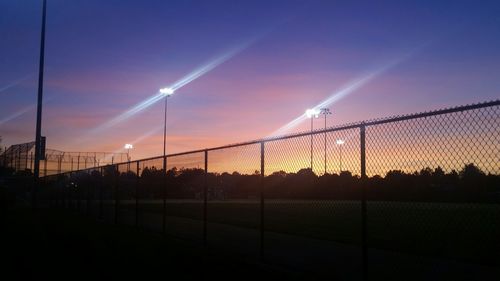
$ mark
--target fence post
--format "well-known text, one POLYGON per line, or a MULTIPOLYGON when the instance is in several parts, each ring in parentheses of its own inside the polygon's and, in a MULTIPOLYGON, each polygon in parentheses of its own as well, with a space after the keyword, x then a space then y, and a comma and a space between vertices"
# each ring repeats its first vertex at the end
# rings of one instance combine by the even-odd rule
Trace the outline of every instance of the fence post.
POLYGON ((203 196, 204 194, 203 217, 203 241, 205 248, 207 245, 207 229, 208 219, 207 212, 208 202, 207 204, 208 196, 208 150, 204 150, 204 189, 203 196))
POLYGON ((58 174, 60 174, 62 170, 62 155, 59 155, 58 164, 58 174))
POLYGON ((162 233, 165 234, 166 234, 166 208, 167 180, 167 158, 164 154, 163 159, 163 190, 162 194, 163 200, 162 221, 162 233))
MULTIPOLYGON (((73 182, 71 183, 74 183, 70 185, 68 189, 68 199, 69 209, 73 210, 73 212, 76 208, 76 203, 74 199, 74 185, 77 183, 73 182)), ((73 180, 75 180, 74 178, 73 180)))
POLYGON ((62 197, 61 190, 61 181, 58 180, 58 181, 55 186, 56 188, 56 208, 60 209, 62 205, 61 201, 62 197))
POLYGON ((115 167, 115 169, 113 179, 114 183, 114 187, 115 207, 115 211, 114 216, 115 214, 114 221, 116 225, 118 223, 119 215, 119 188, 118 184, 119 180, 119 169, 117 164, 115 167))
POLYGON ((103 205, 104 187, 104 182, 105 180, 104 175, 104 171, 103 167, 100 167, 100 174, 101 178, 100 182, 98 186, 99 186, 99 219, 103 220, 104 219, 103 214, 103 205))
POLYGON ((27 170, 28 168, 28 151, 26 148, 25 157, 25 161, 24 170, 27 170))
POLYGON ((21 162, 21 150, 20 148, 17 154, 16 169, 14 170, 18 171, 20 170, 21 162))
POLYGON ((367 179, 366 170, 366 147, 365 136, 366 138, 365 130, 365 126, 363 123, 360 127, 360 146, 361 180, 362 198, 361 202, 362 220, 362 271, 363 281, 368 279, 367 272, 368 268, 367 249, 367 216, 366 193, 366 177, 367 179))
POLYGON ((140 165, 138 160, 136 163, 136 176, 135 195, 135 226, 138 227, 139 225, 139 191, 140 177, 139 172, 140 174, 140 165))
POLYGON ((260 153, 261 164, 260 175, 260 258, 262 262, 264 259, 264 206, 265 202, 264 201, 264 189, 265 163, 264 159, 265 153, 264 147, 265 143, 264 141, 261 142, 260 153))
POLYGON ((43 160, 44 162, 44 176, 47 176, 47 165, 48 159, 46 154, 45 156, 45 160, 43 160))
MULTIPOLYGON (((77 204, 77 208, 76 208, 79 213, 81 213, 81 209, 82 209, 81 205, 82 197, 82 191, 81 193, 82 186, 75 186, 75 192, 77 204)), ((81 174, 80 177, 82 177, 81 174)))
MULTIPOLYGON (((71 190, 73 185, 71 184, 69 185, 68 185, 66 189, 65 194, 67 205, 67 209, 70 210, 72 209, 72 201, 71 190)), ((71 183, 73 183, 74 177, 73 173, 72 176, 71 183)))
POLYGON ((91 180, 92 176, 92 172, 89 172, 88 179, 87 177, 86 184, 86 212, 87 216, 90 216, 91 210, 90 211, 91 188, 91 184, 89 184, 91 180))
MULTIPOLYGON (((66 190, 68 186, 68 184, 63 184, 61 187, 61 193, 62 207, 63 209, 67 209, 67 199, 66 190)), ((68 176, 68 181, 70 184, 71 180, 71 172, 68 176)))

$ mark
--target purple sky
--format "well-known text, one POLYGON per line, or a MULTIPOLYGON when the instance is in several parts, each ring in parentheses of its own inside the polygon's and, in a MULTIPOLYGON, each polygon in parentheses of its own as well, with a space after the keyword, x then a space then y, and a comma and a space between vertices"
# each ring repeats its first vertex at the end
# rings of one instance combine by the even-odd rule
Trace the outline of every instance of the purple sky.
MULTIPOLYGON (((126 143, 135 143, 133 158, 160 155, 162 144, 163 101, 156 103, 128 119, 104 128, 103 124, 157 93, 159 88, 171 85, 195 70, 238 48, 238 52, 203 75, 179 89, 169 100, 169 152, 177 152, 243 141, 268 136, 304 113, 305 108, 313 107, 355 82, 364 81, 342 98, 330 105, 329 125, 495 99, 500 98, 500 4, 486 1, 431 1, 369 1, 161 1, 78 1, 48 0, 46 50, 45 106, 42 132, 51 148, 69 151, 117 151, 126 143)), ((0 132, 6 145, 34 140, 41 1, 4 0, 0 4, 0 132)), ((303 122, 286 132, 308 130, 309 122, 303 122)), ((322 121, 317 121, 314 126, 322 126, 322 121)))

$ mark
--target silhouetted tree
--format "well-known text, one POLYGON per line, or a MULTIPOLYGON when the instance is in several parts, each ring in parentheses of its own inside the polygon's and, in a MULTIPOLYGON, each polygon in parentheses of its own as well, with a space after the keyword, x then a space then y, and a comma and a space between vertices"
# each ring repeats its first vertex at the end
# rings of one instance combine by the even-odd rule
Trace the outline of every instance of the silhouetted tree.
MULTIPOLYGON (((173 167, 166 172, 154 166, 144 167, 140 173, 140 178, 133 172, 118 173, 115 166, 104 167, 102 173, 97 170, 90 173, 75 174, 67 181, 72 181, 96 194, 103 188, 107 198, 113 196, 113 187, 118 184, 121 196, 133 198, 135 194, 135 184, 139 179, 141 198, 152 199, 162 199, 166 180, 167 197, 179 199, 186 198, 203 198, 205 179, 208 185, 208 198, 213 199, 250 199, 259 197, 261 186, 261 178, 258 171, 251 174, 242 174, 236 171, 217 173, 212 172, 205 175, 204 169, 194 168, 173 167)), ((467 164, 459 172, 452 170, 447 173, 440 166, 433 169, 426 167, 418 171, 412 172, 397 170, 389 170, 385 176, 375 175, 368 178, 366 182, 369 200, 427 201, 455 201, 459 202, 490 201, 500 200, 500 176, 492 174, 487 175, 474 164, 467 164)), ((273 199, 355 200, 359 200, 361 196, 361 183, 359 175, 354 175, 349 171, 343 171, 339 174, 326 174, 318 176, 309 167, 295 172, 277 171, 265 177, 263 183, 266 198, 273 199)))

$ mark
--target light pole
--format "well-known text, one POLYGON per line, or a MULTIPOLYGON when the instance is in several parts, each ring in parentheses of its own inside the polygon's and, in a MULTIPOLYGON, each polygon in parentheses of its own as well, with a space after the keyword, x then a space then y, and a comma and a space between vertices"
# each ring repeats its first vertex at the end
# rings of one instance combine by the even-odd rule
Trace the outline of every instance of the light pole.
POLYGON ((327 141, 327 135, 326 131, 327 123, 327 115, 333 114, 332 113, 329 108, 321 108, 321 114, 325 115, 324 116, 324 131, 325 129, 324 136, 324 173, 326 176, 327 170, 327 159, 326 155, 327 141))
POLYGON ((131 144, 125 144, 124 149, 127 149, 127 172, 131 171, 130 170, 130 163, 131 159, 130 154, 130 149, 133 149, 133 145, 131 144))
POLYGON ((336 142, 337 145, 339 145, 339 151, 340 149, 339 157, 340 155, 339 159, 340 157, 339 166, 339 176, 342 171, 342 147, 345 143, 345 141, 341 139, 338 139, 336 142))
POLYGON ((127 149, 127 161, 130 162, 131 160, 130 153, 130 149, 133 149, 133 145, 131 144, 125 144, 124 149, 127 149))
POLYGON ((42 13, 41 38, 40 49, 39 72, 38 86, 37 109, 36 129, 35 144, 35 154, 33 174, 34 174, 34 188, 32 194, 32 202, 33 208, 36 208, 37 202, 37 194, 38 190, 40 161, 42 157, 42 150, 41 143, 42 139, 41 135, 42 115, 43 91, 44 64, 44 57, 45 35, 46 11, 46 0, 43 0, 42 13))
POLYGON ((164 111, 164 126, 163 143, 163 147, 164 165, 164 169, 166 169, 165 161, 166 153, 166 139, 167 119, 167 113, 168 97, 172 95, 174 92, 174 90, 170 88, 163 88, 158 91, 165 96, 164 111))
POLYGON ((166 198, 167 169, 166 151, 167 125, 167 113, 168 97, 172 95, 174 93, 174 89, 170 88, 163 88, 158 91, 165 96, 164 111, 164 123, 163 146, 163 218, 162 229, 164 234, 166 231, 166 198))
POLYGON ((311 127, 311 131, 310 148, 310 163, 311 173, 313 170, 313 128, 313 120, 314 118, 318 118, 320 113, 320 110, 316 109, 307 109, 305 113, 307 117, 311 119, 311 124, 310 122, 311 127))

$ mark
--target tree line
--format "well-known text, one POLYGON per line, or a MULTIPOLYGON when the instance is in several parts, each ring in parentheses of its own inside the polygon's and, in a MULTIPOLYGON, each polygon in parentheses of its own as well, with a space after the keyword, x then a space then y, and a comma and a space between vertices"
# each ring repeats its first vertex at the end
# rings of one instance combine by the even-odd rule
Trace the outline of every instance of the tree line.
POLYGON ((176 199, 201 199, 206 185, 209 199, 214 200, 259 198, 262 189, 266 198, 273 199, 341 200, 360 200, 364 194, 368 200, 471 202, 500 202, 500 176, 484 172, 472 163, 464 166, 461 170, 446 172, 440 167, 434 169, 428 168, 413 172, 406 172, 399 170, 390 170, 384 176, 376 175, 363 179, 346 170, 338 174, 316 175, 311 169, 305 168, 293 173, 278 171, 262 178, 257 170, 254 174, 241 174, 237 172, 207 173, 201 168, 172 168, 165 173, 155 167, 145 167, 138 178, 134 172, 119 172, 113 167, 105 168, 102 174, 96 170, 90 173, 80 173, 64 180, 66 188, 70 182, 83 192, 89 192, 94 196, 102 189, 106 198, 118 194, 123 200, 138 197, 148 199, 161 199, 166 191, 167 198, 176 199))

